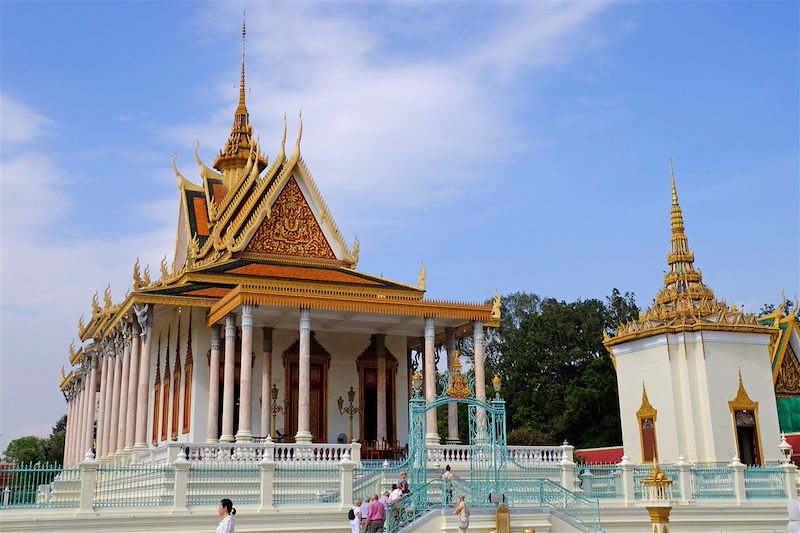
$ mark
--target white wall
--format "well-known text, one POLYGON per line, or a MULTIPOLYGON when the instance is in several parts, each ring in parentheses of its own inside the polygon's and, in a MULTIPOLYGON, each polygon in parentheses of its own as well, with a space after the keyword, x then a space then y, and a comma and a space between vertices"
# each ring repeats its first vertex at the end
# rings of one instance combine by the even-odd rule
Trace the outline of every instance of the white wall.
POLYGON ((693 333, 661 335, 622 344, 612 348, 616 361, 624 450, 632 462, 641 462, 641 441, 636 413, 642 403, 642 382, 646 385, 649 401, 657 411, 656 432, 659 461, 674 462, 682 454, 690 462, 729 462, 736 452, 734 423, 728 404, 736 395, 738 388, 738 371, 741 367, 745 388, 752 400, 759 402, 759 430, 762 457, 767 461, 779 461, 779 430, 768 348, 769 335, 745 333, 707 331, 693 333))

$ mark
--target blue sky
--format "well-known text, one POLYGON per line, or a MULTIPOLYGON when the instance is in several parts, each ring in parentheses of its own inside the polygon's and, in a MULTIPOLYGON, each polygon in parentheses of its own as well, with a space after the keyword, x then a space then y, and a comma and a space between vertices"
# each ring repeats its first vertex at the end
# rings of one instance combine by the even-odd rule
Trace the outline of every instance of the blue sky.
POLYGON ((237 98, 241 10, 248 10, 248 107, 265 151, 276 154, 284 112, 288 114, 290 141, 296 134, 300 108, 304 116, 303 154, 347 241, 361 240, 361 270, 414 284, 420 262, 427 264, 429 297, 475 301, 521 289, 564 299, 603 297, 615 287, 636 292, 639 303, 647 305, 661 285, 669 241, 669 153, 673 158, 689 238, 705 280, 720 297, 751 309, 800 292, 798 3, 793 2, 503 3, 285 4, 6 2, 2 3, 2 344, 0 446, 25 433, 45 434, 65 408, 57 389, 57 375, 93 292, 110 282, 117 302, 130 285, 131 266, 138 255, 155 267, 164 253, 173 254, 178 195, 169 161, 175 151, 183 174, 199 182, 191 153, 197 137, 207 163, 226 139, 237 98), (10 406, 31 405, 21 413, 10 406))

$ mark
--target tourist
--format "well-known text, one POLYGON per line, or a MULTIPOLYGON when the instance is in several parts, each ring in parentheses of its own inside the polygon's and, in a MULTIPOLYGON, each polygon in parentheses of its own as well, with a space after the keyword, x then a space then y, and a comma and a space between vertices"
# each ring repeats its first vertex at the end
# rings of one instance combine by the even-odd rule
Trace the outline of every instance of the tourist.
POLYGON ((398 486, 404 495, 410 494, 410 485, 407 479, 407 472, 400 472, 400 479, 398 483, 398 486))
POLYGON ((371 500, 371 496, 366 496, 363 501, 360 507, 360 513, 362 524, 362 529, 366 529, 366 521, 369 507, 371 500))
POLYGON ((390 503, 390 493, 391 492, 387 491, 379 498, 379 500, 384 507, 384 508, 388 508, 388 507, 390 503))
POLYGON ((388 503, 391 504, 401 499, 404 495, 402 491, 397 484, 392 484, 392 490, 388 497, 388 503))
POLYGON ((234 533, 235 529, 235 524, 234 515, 236 514, 236 510, 232 505, 232 500, 225 498, 220 501, 218 509, 218 515, 223 518, 221 519, 215 533, 234 533))
POLYGON ((465 500, 465 496, 461 495, 458 499, 458 502, 455 509, 454 514, 458 515, 458 533, 466 533, 470 522, 469 518, 470 514, 468 507, 465 500))
POLYGON ((362 501, 358 498, 354 503, 352 509, 348 512, 348 517, 351 529, 351 533, 360 533, 362 524, 362 516, 361 509, 362 501))
POLYGON ((382 533, 386 515, 386 511, 384 507, 381 503, 377 494, 375 494, 372 502, 369 507, 365 526, 365 533, 382 533))
POLYGON ((446 497, 445 503, 448 505, 452 502, 453 494, 453 480, 454 476, 449 465, 447 465, 443 474, 442 475, 442 479, 444 483, 444 493, 446 497))

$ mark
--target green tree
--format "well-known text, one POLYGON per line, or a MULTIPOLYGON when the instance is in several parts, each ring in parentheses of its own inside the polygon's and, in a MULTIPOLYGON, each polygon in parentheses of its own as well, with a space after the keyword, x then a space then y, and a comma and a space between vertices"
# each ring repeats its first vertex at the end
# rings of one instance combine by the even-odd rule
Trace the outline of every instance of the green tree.
POLYGON ((66 431, 66 415, 63 415, 53 427, 49 438, 41 438, 34 436, 27 436, 16 439, 10 442, 3 455, 4 459, 17 464, 34 463, 61 463, 63 459, 66 431))
POLYGON ((636 317, 639 311, 632 293, 621 294, 616 288, 605 302, 595 299, 579 300, 569 303, 531 294, 516 293, 504 298, 504 314, 499 333, 500 340, 498 370, 504 380, 503 395, 507 403, 510 429, 525 429, 553 437, 559 441, 565 439, 579 447, 613 445, 621 442, 616 376, 612 363, 602 342, 602 331, 613 331, 617 324, 636 317))
POLYGON ((46 447, 45 444, 46 440, 35 436, 25 436, 11 441, 8 445, 4 453, 4 460, 18 464, 37 463, 43 463, 47 461, 46 447))

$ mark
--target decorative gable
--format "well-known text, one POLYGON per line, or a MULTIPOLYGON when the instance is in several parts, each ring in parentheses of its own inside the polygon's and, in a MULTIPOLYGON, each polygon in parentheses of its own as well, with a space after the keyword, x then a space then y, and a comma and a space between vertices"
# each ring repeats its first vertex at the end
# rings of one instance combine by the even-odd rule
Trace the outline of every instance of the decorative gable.
POLYGON ((291 176, 273 204, 270 214, 257 229, 244 251, 261 253, 335 260, 337 259, 308 203, 294 177, 291 176))

